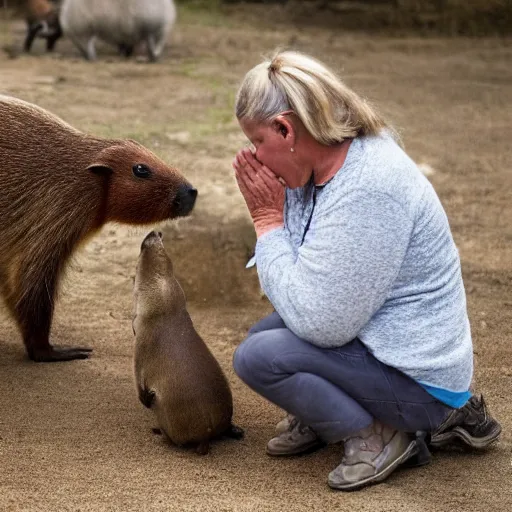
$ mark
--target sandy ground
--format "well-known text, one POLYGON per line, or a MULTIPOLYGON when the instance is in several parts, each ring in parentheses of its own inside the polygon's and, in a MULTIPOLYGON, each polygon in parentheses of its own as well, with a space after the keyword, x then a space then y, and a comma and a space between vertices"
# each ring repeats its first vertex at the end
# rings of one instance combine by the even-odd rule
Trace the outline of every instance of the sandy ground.
MULTIPOLYGON (((183 170, 201 193, 193 216, 165 227, 166 242, 187 295, 192 319, 229 377, 235 400, 235 422, 247 430, 244 441, 217 441, 206 457, 168 445, 150 431, 155 422, 137 401, 132 373, 131 291, 136 259, 144 231, 110 225, 77 255, 58 304, 53 333, 53 342, 94 347, 91 360, 52 365, 34 364, 26 360, 19 334, 3 309, 0 314, 0 501, 1 511, 133 511, 279 511, 326 510, 411 512, 511 510, 512 504, 512 363, 511 158, 512 44, 504 40, 390 39, 310 28, 255 26, 242 19, 188 14, 182 17, 160 62, 149 66, 142 56, 132 62, 121 59, 102 46, 98 63, 84 63, 69 41, 59 41, 55 56, 45 55, 38 43, 33 55, 12 59, 0 51, 0 92, 15 95, 48 108, 79 128, 101 135, 135 138, 183 170), (337 445, 294 460, 272 460, 263 451, 282 412, 247 389, 231 371, 231 355, 250 325, 271 310, 261 297, 256 274, 243 268, 254 242, 254 233, 231 172, 230 159, 245 140, 232 116, 233 95, 244 72, 278 44, 314 53, 341 71, 349 84, 376 102, 402 133, 407 150, 414 159, 435 169, 430 177, 446 209, 461 256, 475 345, 475 388, 484 392, 492 411, 504 426, 501 442, 485 454, 438 451, 429 467, 399 471, 383 484, 352 494, 333 493, 326 485, 327 473, 339 463, 343 448, 337 445)), ((20 42, 24 25, 0 20, 0 43, 20 42)))

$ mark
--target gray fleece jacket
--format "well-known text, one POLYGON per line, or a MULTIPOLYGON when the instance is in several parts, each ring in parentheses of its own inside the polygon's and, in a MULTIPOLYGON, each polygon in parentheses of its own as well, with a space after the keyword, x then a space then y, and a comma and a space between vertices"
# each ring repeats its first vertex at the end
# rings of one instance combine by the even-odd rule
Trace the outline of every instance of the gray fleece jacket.
POLYGON ((378 360, 402 371, 441 398, 445 390, 466 397, 473 371, 472 343, 459 257, 444 210, 433 188, 414 163, 388 134, 353 139, 344 165, 327 184, 315 187, 312 183, 303 188, 286 191, 285 226, 266 233, 257 240, 256 263, 262 288, 289 329, 299 337, 319 347, 338 347, 358 337, 378 360))

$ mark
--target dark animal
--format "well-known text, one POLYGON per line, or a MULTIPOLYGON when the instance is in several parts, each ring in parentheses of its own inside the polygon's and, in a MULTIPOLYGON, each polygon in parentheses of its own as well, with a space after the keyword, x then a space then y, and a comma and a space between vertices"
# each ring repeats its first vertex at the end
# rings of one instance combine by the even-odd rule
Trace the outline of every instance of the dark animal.
POLYGON ((24 52, 30 52, 33 42, 36 37, 46 39, 46 44, 48 52, 53 50, 57 41, 62 35, 62 31, 59 19, 59 9, 57 5, 49 0, 26 0, 23 9, 25 18, 27 25, 27 32, 24 44, 24 52))

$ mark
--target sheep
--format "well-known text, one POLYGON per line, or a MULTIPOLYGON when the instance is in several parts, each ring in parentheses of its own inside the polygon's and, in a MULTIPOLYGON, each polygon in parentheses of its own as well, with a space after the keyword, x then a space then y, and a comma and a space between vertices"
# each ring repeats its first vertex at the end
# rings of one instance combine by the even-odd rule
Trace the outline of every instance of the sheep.
POLYGON ((146 42, 150 61, 156 61, 164 47, 168 36, 176 18, 176 10, 173 0, 63 0, 60 15, 60 21, 64 34, 70 38, 79 49, 85 58, 89 60, 96 60, 95 37, 115 45, 127 58, 132 54, 135 46, 141 42, 146 42))

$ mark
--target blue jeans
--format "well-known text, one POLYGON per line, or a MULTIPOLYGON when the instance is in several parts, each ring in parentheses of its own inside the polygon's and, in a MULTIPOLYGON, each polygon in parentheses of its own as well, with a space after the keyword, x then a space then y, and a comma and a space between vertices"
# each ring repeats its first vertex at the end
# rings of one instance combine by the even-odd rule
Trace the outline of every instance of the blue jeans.
POLYGON ((309 426, 326 442, 334 443, 370 425, 374 418, 400 431, 414 433, 419 430, 430 432, 436 429, 452 409, 432 396, 416 382, 398 370, 382 363, 374 357, 360 340, 356 339, 339 348, 320 348, 297 337, 286 326, 277 313, 273 313, 250 328, 248 336, 235 351, 233 362, 234 368, 239 377, 256 392, 298 418, 302 423, 309 426))

